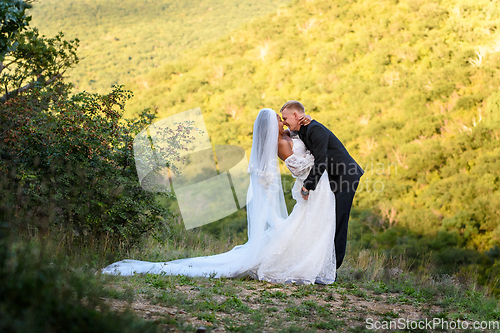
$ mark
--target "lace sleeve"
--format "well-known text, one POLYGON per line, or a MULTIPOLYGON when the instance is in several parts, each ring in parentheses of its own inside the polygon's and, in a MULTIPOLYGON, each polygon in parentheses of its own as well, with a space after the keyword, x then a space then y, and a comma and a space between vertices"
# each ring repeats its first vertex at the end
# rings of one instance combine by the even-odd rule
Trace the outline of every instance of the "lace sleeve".
POLYGON ((310 154, 303 157, 299 156, 295 154, 292 154, 284 161, 287 167, 291 171, 293 178, 306 178, 311 168, 314 164, 314 157, 310 154))

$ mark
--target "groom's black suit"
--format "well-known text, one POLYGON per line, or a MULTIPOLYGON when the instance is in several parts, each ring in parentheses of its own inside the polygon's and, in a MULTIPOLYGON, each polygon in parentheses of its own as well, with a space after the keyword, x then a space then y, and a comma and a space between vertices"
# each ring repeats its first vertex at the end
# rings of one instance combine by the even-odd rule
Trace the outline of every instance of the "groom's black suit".
POLYGON ((302 125, 298 132, 301 139, 314 157, 314 165, 304 183, 304 187, 308 190, 314 190, 319 182, 321 176, 325 170, 329 176, 330 186, 336 198, 336 227, 335 240, 336 262, 337 269, 341 266, 345 255, 349 215, 356 190, 359 184, 359 179, 363 175, 364 171, 349 154, 344 146, 336 136, 328 129, 323 125, 312 119, 310 124, 306 126, 302 125))

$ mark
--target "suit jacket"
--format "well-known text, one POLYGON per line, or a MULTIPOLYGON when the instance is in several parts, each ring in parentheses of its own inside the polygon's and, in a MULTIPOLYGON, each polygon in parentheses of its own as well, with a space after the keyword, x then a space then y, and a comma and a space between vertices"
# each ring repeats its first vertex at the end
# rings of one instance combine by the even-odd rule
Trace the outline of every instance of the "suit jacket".
POLYGON ((304 183, 304 187, 308 190, 314 190, 318 183, 322 174, 326 170, 329 177, 331 190, 335 193, 349 189, 353 190, 353 183, 359 183, 360 178, 365 172, 350 155, 342 143, 328 128, 313 119, 310 124, 306 126, 302 125, 299 130, 299 136, 307 148, 314 156, 314 165, 304 183))

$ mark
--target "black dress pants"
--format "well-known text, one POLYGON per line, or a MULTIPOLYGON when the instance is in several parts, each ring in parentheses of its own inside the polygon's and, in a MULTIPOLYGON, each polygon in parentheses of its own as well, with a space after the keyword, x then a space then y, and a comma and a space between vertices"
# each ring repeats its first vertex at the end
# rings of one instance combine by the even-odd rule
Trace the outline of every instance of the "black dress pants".
POLYGON ((335 238, 336 264, 337 270, 341 265, 345 257, 347 238, 348 226, 348 222, 353 200, 357 188, 360 182, 356 182, 350 186, 346 189, 336 193, 335 195, 336 201, 336 227, 335 238))

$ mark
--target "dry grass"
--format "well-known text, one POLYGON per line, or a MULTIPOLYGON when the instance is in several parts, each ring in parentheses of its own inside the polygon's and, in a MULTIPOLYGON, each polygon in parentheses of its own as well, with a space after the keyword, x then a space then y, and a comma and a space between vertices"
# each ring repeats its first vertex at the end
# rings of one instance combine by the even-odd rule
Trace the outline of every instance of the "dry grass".
MULTIPOLYGON (((139 275, 132 277, 106 277, 105 281, 111 291, 107 301, 117 310, 131 309, 144 318, 156 321, 167 330, 179 332, 192 332, 202 326, 213 332, 324 332, 328 331, 343 332, 366 332, 367 318, 377 321, 389 321, 401 318, 409 320, 420 320, 424 318, 447 318, 451 320, 491 320, 500 314, 495 300, 490 299, 472 283, 474 276, 431 276, 432 263, 427 260, 417 273, 408 271, 411 264, 403 257, 388 257, 383 254, 364 249, 349 248, 348 257, 338 273, 338 281, 331 285, 281 285, 248 279, 228 279, 190 278, 182 276, 139 275)), ((226 247, 219 244, 219 250, 226 247)))

